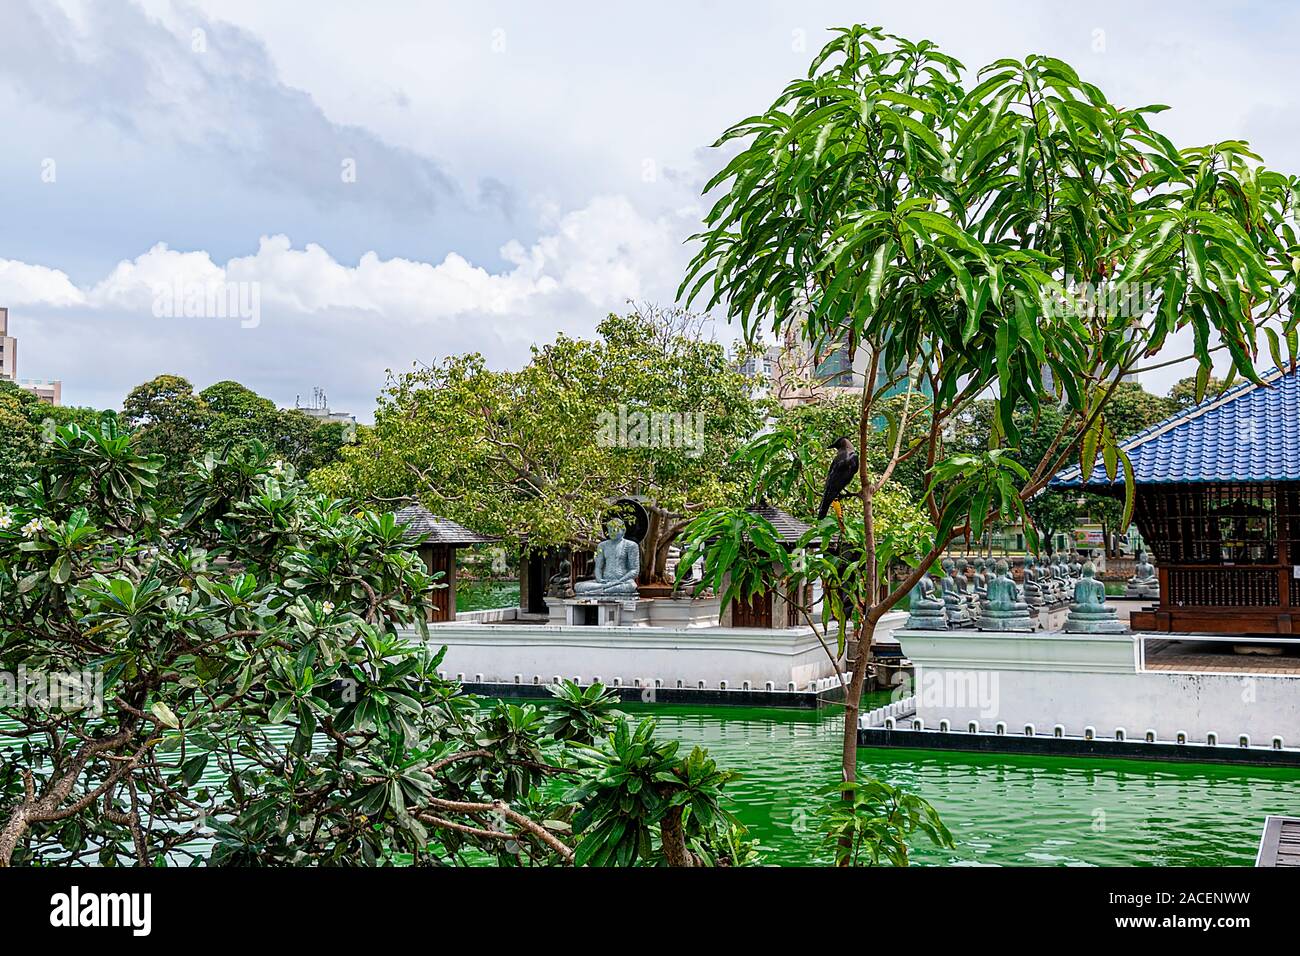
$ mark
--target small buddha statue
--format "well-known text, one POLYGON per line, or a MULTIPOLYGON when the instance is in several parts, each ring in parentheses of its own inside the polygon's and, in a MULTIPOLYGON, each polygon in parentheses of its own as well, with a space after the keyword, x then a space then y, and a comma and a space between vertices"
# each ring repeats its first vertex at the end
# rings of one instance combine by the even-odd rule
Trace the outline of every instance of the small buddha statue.
POLYGON ((1036 577, 1042 589, 1045 603, 1049 605, 1057 603, 1057 583, 1055 573, 1054 557, 1050 552, 1036 572, 1036 577))
POLYGON ((1033 631, 1035 627, 1027 604, 1020 600, 1016 583, 1010 575, 1008 561, 999 558, 994 567, 994 575, 988 582, 988 598, 983 608, 978 624, 979 630, 998 631, 1033 631))
POLYGON ((965 557, 959 557, 956 561, 956 579, 959 586, 970 617, 972 621, 978 617, 980 605, 970 564, 965 557))
POLYGON ((955 560, 955 574, 958 585, 963 593, 968 593, 971 589, 971 580, 969 570, 969 565, 967 559, 963 557, 960 557, 955 560))
POLYGON ((974 590, 981 601, 987 597, 987 591, 988 577, 985 572, 986 564, 985 559, 981 557, 975 557, 973 564, 974 590))
POLYGON ((950 558, 945 558, 941 564, 944 575, 941 584, 942 596, 945 607, 945 613, 949 626, 955 628, 966 627, 971 624, 971 618, 963 587, 958 580, 954 561, 950 558))
POLYGON ((1131 598, 1159 598, 1160 593, 1158 576, 1154 567, 1149 561, 1147 552, 1143 551, 1138 553, 1135 574, 1126 581, 1126 587, 1125 596, 1131 598))
POLYGON ((1038 580, 1038 572, 1033 555, 1026 554, 1023 571, 1023 593, 1025 602, 1032 608, 1042 607, 1045 603, 1043 589, 1038 580))
POLYGON ((545 593, 545 597, 563 598, 568 594, 570 586, 571 562, 567 559, 562 559, 558 565, 557 572, 549 578, 545 593))
POLYGON ((938 597, 933 580, 928 572, 923 574, 911 591, 909 603, 909 617, 903 628, 917 630, 940 629, 945 630, 949 627, 945 609, 945 602, 938 597))
POLYGON ((636 597, 638 593, 637 580, 640 570, 640 549, 635 543, 626 539, 626 524, 620 519, 614 518, 605 526, 609 537, 598 545, 595 555, 593 578, 577 582, 573 588, 577 597, 597 597, 608 596, 618 598, 636 597))
POLYGON ((1126 629, 1117 618, 1115 608, 1107 605, 1104 584, 1095 578, 1095 566, 1089 561, 1082 566, 1081 576, 1074 589, 1074 600, 1070 607, 1065 629, 1069 633, 1104 634, 1124 633, 1126 629))
POLYGON ((1067 601, 1072 589, 1064 555, 1059 552, 1053 557, 1052 566, 1052 579, 1055 592, 1054 597, 1054 603, 1063 603, 1067 601))

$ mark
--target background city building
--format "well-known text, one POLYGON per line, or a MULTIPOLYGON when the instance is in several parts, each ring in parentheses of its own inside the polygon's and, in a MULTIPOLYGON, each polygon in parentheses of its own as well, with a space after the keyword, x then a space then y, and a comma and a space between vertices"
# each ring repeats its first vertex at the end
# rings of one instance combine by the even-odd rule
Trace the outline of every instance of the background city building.
POLYGON ((0 379, 8 380, 33 393, 42 401, 57 406, 61 404, 61 381, 40 379, 18 379, 17 350, 17 338, 9 334, 8 325, 8 307, 0 307, 0 379))
POLYGON ((17 376, 17 340, 8 333, 8 309, 0 306, 0 378, 15 382, 17 376))

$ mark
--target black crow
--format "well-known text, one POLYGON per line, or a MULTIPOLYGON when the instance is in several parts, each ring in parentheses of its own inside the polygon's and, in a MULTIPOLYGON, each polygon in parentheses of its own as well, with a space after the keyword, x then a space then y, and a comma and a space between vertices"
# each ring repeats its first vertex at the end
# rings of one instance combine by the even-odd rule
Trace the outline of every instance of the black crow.
POLYGON ((836 449, 837 452, 829 468, 818 514, 819 521, 825 518, 833 502, 837 500, 857 474, 859 467, 859 456, 848 438, 841 437, 828 447, 836 449))

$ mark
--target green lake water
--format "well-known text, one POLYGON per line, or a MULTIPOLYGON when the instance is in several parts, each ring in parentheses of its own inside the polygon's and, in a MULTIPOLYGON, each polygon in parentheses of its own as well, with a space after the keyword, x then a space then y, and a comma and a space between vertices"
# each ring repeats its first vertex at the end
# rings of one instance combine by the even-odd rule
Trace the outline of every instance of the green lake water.
POLYGON ((484 581, 458 584, 456 597, 457 611, 461 612, 514 607, 519 604, 519 582, 499 581, 484 581))
MULTIPOLYGON (((914 865, 1150 865, 1195 866, 1252 865, 1265 815, 1300 811, 1300 770, 1168 763, 860 748, 859 771, 915 791, 935 805, 956 839, 956 850, 938 850, 922 837, 913 854, 914 865)), ((818 789, 837 779, 842 722, 838 708, 810 711, 640 705, 624 708, 630 713, 653 713, 658 719, 658 734, 706 747, 722 766, 741 771, 744 777, 729 786, 734 811, 762 846, 767 861, 789 866, 828 862, 814 831, 818 789)))
MULTIPOLYGON (((1265 815, 1300 811, 1300 770, 1031 756, 987 755, 864 748, 859 750, 860 771, 917 792, 935 805, 956 839, 956 850, 938 850, 922 838, 912 860, 917 865, 1153 865, 1198 866, 1251 865, 1265 815)), ((768 864, 807 865, 829 862, 814 828, 819 789, 837 779, 841 719, 838 707, 812 711, 724 707, 630 704, 622 706, 631 716, 654 715, 660 736, 707 748, 723 767, 740 771, 744 776, 727 787, 732 809, 760 843, 768 864)), ((18 742, 0 737, 0 760, 18 742)), ((210 767, 207 782, 219 785, 219 775, 210 767)))

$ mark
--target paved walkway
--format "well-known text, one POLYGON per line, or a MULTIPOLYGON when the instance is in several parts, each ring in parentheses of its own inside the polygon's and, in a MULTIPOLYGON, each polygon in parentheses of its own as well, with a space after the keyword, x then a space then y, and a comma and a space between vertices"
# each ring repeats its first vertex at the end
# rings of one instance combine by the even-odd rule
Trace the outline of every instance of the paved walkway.
POLYGON ((1146 646, 1146 669, 1154 671, 1184 671, 1210 673, 1244 673, 1266 675, 1289 675, 1300 676, 1300 649, 1293 645, 1274 645, 1283 649, 1282 653, 1274 656, 1234 653, 1229 642, 1200 642, 1193 640, 1148 640, 1146 646))

